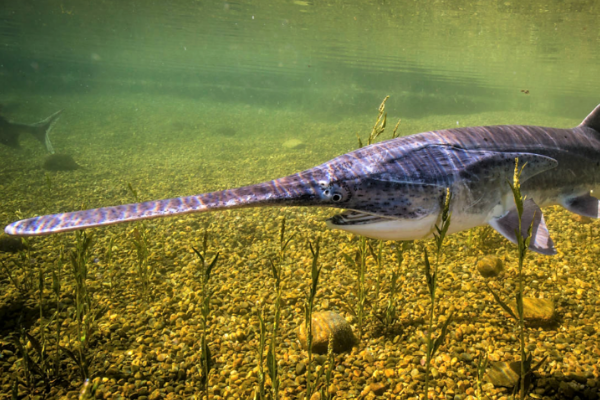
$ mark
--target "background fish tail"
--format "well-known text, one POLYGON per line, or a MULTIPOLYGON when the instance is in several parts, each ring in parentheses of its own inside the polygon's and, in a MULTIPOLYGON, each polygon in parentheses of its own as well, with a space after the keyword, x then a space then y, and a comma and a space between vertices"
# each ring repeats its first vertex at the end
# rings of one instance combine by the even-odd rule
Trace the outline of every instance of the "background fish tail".
POLYGON ((50 140, 49 135, 51 131, 61 114, 63 110, 60 110, 45 119, 34 124, 30 126, 32 135, 39 141, 46 146, 47 151, 54 155, 55 151, 50 140))

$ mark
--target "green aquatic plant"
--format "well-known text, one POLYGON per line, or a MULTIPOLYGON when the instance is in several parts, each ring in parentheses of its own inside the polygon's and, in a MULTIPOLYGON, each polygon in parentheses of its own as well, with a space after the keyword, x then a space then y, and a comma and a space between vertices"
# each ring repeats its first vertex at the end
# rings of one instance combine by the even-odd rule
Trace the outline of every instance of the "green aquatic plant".
MULTIPOLYGON (((275 400, 279 398, 279 388, 280 384, 279 371, 276 354, 281 316, 282 280, 282 272, 286 257, 286 251, 295 234, 286 238, 286 217, 282 218, 280 228, 278 234, 278 246, 274 259, 269 259, 273 281, 273 287, 275 295, 273 321, 269 332, 268 345, 266 360, 269 377, 271 381, 271 398, 275 400)), ((265 322, 264 307, 261 312, 257 311, 257 315, 259 320, 259 355, 258 359, 259 365, 258 382, 258 386, 255 393, 255 398, 265 398, 265 385, 266 377, 264 373, 264 353, 267 343, 267 326, 265 322)))
POLYGON ((356 319, 359 341, 363 337, 365 321, 367 315, 366 308, 368 304, 368 286, 366 281, 366 277, 368 272, 367 263, 367 258, 369 254, 369 246, 366 237, 358 236, 358 245, 353 256, 343 253, 342 254, 349 266, 355 272, 355 284, 352 298, 354 303, 348 302, 346 305, 347 309, 356 319))
POLYGON ((392 269, 390 276, 390 289, 387 301, 383 311, 375 315, 380 321, 385 331, 389 332, 393 330, 394 326, 398 320, 397 309, 398 311, 398 288, 399 290, 398 280, 401 274, 402 266, 405 254, 412 245, 412 242, 406 241, 404 242, 399 242, 395 244, 396 262, 396 267, 392 269))
MULTIPOLYGON (((9 339, 17 351, 19 357, 16 363, 17 371, 21 371, 25 385, 31 394, 35 390, 38 381, 42 380, 47 391, 50 387, 50 383, 49 372, 47 367, 47 363, 43 362, 45 355, 45 350, 36 338, 28 333, 21 327, 19 334, 11 336, 9 339), (30 348, 33 350, 31 353, 30 348)), ((18 391, 18 387, 12 391, 18 391)), ((17 384, 19 379, 17 378, 17 384)))
POLYGON ((43 309, 44 299, 43 301, 44 293, 44 279, 45 277, 44 270, 41 264, 38 267, 38 295, 39 321, 40 343, 40 363, 45 366, 47 365, 46 348, 46 338, 45 333, 46 327, 44 324, 44 316, 43 309))
POLYGON ((142 287, 142 297, 148 301, 151 296, 150 291, 151 282, 155 274, 154 269, 149 262, 149 255, 150 257, 149 249, 148 236, 144 226, 140 224, 133 229, 131 242, 136 255, 136 271, 142 287))
POLYGON ((201 283, 201 311, 202 315, 201 322, 201 340, 200 344, 201 348, 200 365, 201 388, 207 400, 208 398, 208 385, 210 373, 214 365, 214 362, 211 354, 208 339, 210 310, 210 303, 214 292, 210 286, 210 280, 211 274, 219 259, 219 251, 215 254, 210 262, 208 262, 209 256, 208 233, 205 229, 203 237, 202 246, 200 250, 192 248, 199 259, 199 268, 201 283))
POLYGON ((324 380, 321 385, 320 392, 320 398, 324 400, 329 400, 333 399, 333 393, 330 393, 329 389, 331 386, 333 376, 333 372, 335 365, 335 356, 333 350, 333 337, 334 336, 330 335, 328 343, 327 359, 325 368, 321 368, 320 372, 321 371, 325 370, 324 377, 321 376, 324 380))
MULTIPOLYGON (((142 296, 147 302, 151 296, 150 288, 153 277, 155 276, 156 272, 151 263, 149 263, 150 256, 149 245, 149 241, 147 229, 145 222, 141 220, 141 222, 136 223, 136 227, 131 231, 132 237, 130 240, 136 255, 135 269, 142 286, 142 296)), ((138 191, 128 182, 127 187, 129 192, 132 196, 136 203, 140 202, 138 191)))
POLYGON ((44 174, 46 186, 48 193, 48 195, 51 195, 53 190, 53 182, 50 176, 46 171, 44 174))
POLYGON ((482 251, 487 248, 490 244, 490 240, 493 236, 494 229, 488 225, 486 226, 473 228, 468 231, 467 242, 467 246, 471 254, 475 254, 479 251, 482 251))
POLYGON ((357 319, 359 341, 361 340, 364 332, 365 310, 367 303, 368 292, 366 283, 367 265, 367 242, 365 237, 360 237, 359 241, 359 245, 355 255, 355 269, 357 273, 356 286, 357 301, 355 310, 357 319))
POLYGON ((522 219, 524 208, 525 197, 521 194, 521 187, 520 178, 523 170, 526 164, 519 168, 519 161, 516 157, 513 182, 508 182, 512 192, 517 212, 518 220, 518 226, 515 230, 517 244, 518 258, 517 281, 518 289, 516 295, 516 314, 488 285, 488 288, 496 301, 517 323, 517 328, 519 333, 520 363, 519 381, 517 386, 520 394, 520 398, 523 400, 528 392, 533 372, 539 368, 543 363, 547 356, 542 359, 539 363, 532 367, 532 354, 526 352, 525 339, 525 330, 523 301, 524 295, 524 277, 523 271, 524 263, 529 247, 532 235, 533 225, 536 219, 532 217, 532 222, 527 229, 527 233, 523 236, 522 229, 522 219))
POLYGON ((425 384, 425 397, 428 399, 431 361, 435 355, 438 349, 443 342, 447 333, 448 327, 452 319, 453 315, 448 316, 442 325, 440 334, 434 340, 433 335, 433 327, 435 316, 436 296, 439 266, 443 248, 444 241, 451 222, 451 218, 450 205, 452 196, 450 190, 447 189, 441 217, 441 226, 435 225, 434 239, 436 247, 436 261, 432 269, 428 256, 427 249, 424 250, 425 276, 430 298, 430 305, 426 343, 427 341, 425 384))
POLYGON ((369 241, 368 245, 370 253, 376 262, 377 266, 376 284, 375 291, 375 299, 379 299, 380 292, 381 278, 382 271, 383 265, 383 240, 378 240, 377 252, 375 251, 371 243, 369 241))
POLYGON ((60 346, 61 328, 62 323, 60 318, 61 304, 60 300, 62 288, 63 271, 66 260, 63 246, 61 246, 59 250, 59 256, 54 268, 52 271, 52 292, 54 297, 56 308, 53 318, 55 325, 54 339, 55 341, 54 367, 55 377, 58 377, 60 369, 61 350, 60 346))
POLYGON ((515 321, 519 336, 520 362, 519 380, 514 390, 519 392, 521 400, 523 400, 527 394, 529 390, 533 374, 545 361, 547 356, 540 361, 536 365, 532 366, 533 358, 531 353, 527 353, 525 342, 526 329, 524 321, 524 309, 523 305, 524 291, 524 276, 523 269, 531 238, 535 218, 534 217, 525 235, 523 235, 522 217, 523 215, 525 198, 521 193, 521 189, 520 178, 525 165, 519 168, 518 158, 516 158, 513 178, 513 182, 508 182, 512 192, 517 212, 518 221, 518 225, 515 231, 517 246, 518 263, 517 274, 517 291, 515 296, 516 312, 486 283, 486 287, 500 307, 515 321))
POLYGON ((35 261, 32 256, 32 250, 31 243, 28 238, 25 237, 20 239, 22 244, 16 248, 17 258, 14 262, 12 268, 7 265, 4 261, 0 264, 5 275, 22 297, 26 298, 32 296, 36 290, 37 283, 34 265, 35 261))
MULTIPOLYGON (((61 354, 60 339, 62 322, 60 318, 60 296, 62 284, 62 267, 64 263, 64 250, 59 248, 59 258, 51 272, 52 278, 52 291, 54 298, 56 310, 49 320, 44 314, 44 285, 46 273, 40 264, 37 275, 37 299, 39 310, 39 327, 37 336, 21 327, 18 335, 10 334, 9 339, 17 351, 19 359, 16 365, 21 372, 30 393, 34 393, 40 380, 44 382, 44 387, 47 392, 51 388, 51 383, 60 379, 61 354), (54 333, 50 328, 54 326, 54 333), (54 347, 54 354, 50 351, 54 347), (54 340, 54 346, 51 345, 54 340)), ((18 384, 16 388, 18 395, 18 384)))
POLYGON ((70 251, 69 256, 71 268, 71 274, 74 282, 75 298, 76 341, 73 349, 61 347, 61 351, 65 353, 78 366, 83 382, 91 376, 90 367, 94 358, 90 358, 90 348, 93 340, 97 333, 98 327, 98 321, 108 309, 107 307, 96 307, 93 303, 88 287, 90 256, 93 243, 93 235, 88 235, 84 232, 76 232, 75 237, 75 248, 70 251))
POLYGON ((134 199, 136 203, 138 203, 140 202, 139 195, 136 189, 135 190, 130 182, 128 182, 127 185, 127 189, 134 199))
MULTIPOLYGON (((32 291, 32 286, 27 278, 29 274, 25 273, 20 273, 7 266, 5 262, 1 261, 0 265, 6 277, 11 283, 19 293, 20 296, 24 298, 28 297, 32 291)), ((21 268, 21 271, 25 270, 21 268)))
POLYGON ((286 256, 286 251, 295 234, 286 238, 286 220, 284 216, 281 223, 279 235, 279 247, 277 256, 278 260, 276 263, 271 260, 270 264, 274 283, 275 298, 273 322, 271 330, 270 342, 267 357, 268 368, 271 380, 272 394, 273 400, 279 399, 279 387, 280 385, 279 372, 276 355, 277 342, 279 327, 281 319, 282 278, 282 271, 286 256))
POLYGON ((308 293, 306 293, 305 308, 305 325, 308 357, 307 361, 306 378, 306 400, 310 399, 316 388, 317 381, 312 379, 313 362, 312 355, 312 317, 315 299, 317 291, 319 279, 322 267, 319 263, 320 247, 320 242, 318 238, 314 244, 309 241, 309 248, 312 256, 311 271, 311 284, 308 293))
MULTIPOLYGON (((385 105, 390 96, 388 94, 383 100, 378 109, 378 114, 374 124, 368 137, 367 138, 367 145, 370 145, 374 143, 380 135, 384 133, 387 123, 387 114, 385 111, 385 105)), ((392 134, 392 138, 398 138, 398 129, 401 122, 400 118, 395 126, 392 134)), ((356 134, 358 142, 358 148, 362 148, 364 144, 360 136, 356 134)))
POLYGON ((256 312, 259 323, 259 340, 257 352, 258 369, 257 378, 257 386, 255 390, 254 399, 265 399, 265 387, 266 377, 264 371, 264 354, 266 346, 266 342, 267 330, 265 322, 264 313, 264 308, 262 308, 256 312))
POLYGON ((113 257, 114 237, 112 235, 105 250, 104 257, 104 262, 107 270, 109 281, 109 299, 112 301, 114 293, 114 280, 116 276, 116 271, 113 267, 112 261, 113 257))
POLYGON ((89 294, 87 285, 88 273, 89 254, 93 243, 93 235, 88 235, 84 232, 77 232, 75 233, 76 238, 75 249, 70 252, 69 257, 71 264, 71 273, 74 281, 75 295, 75 306, 77 329, 77 337, 75 352, 65 349, 66 352, 78 366, 83 380, 89 377, 88 361, 85 352, 85 344, 87 344, 89 339, 84 332, 86 331, 85 325, 89 321, 85 318, 91 311, 91 298, 89 294))

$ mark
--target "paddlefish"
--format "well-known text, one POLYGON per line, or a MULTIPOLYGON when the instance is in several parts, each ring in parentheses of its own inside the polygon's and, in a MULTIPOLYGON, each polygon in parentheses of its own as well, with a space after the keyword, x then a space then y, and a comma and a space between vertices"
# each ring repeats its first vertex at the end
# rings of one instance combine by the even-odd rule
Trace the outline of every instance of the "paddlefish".
POLYGON ((558 204, 576 214, 594 218, 599 218, 600 202, 591 195, 600 185, 600 104, 576 127, 568 129, 515 125, 469 127, 426 132, 376 143, 345 154, 313 168, 271 181, 238 188, 190 196, 36 217, 15 222, 5 227, 6 234, 24 236, 44 235, 132 221, 185 214, 238 208, 274 206, 280 207, 297 206, 332 207, 344 210, 326 221, 328 227, 383 240, 412 240, 432 237, 440 218, 448 191, 452 194, 449 206, 452 216, 448 234, 488 224, 507 239, 515 243, 517 239, 518 215, 509 183, 513 180, 516 159, 525 166, 520 179, 522 192, 525 196, 522 218, 522 234, 532 225, 530 250, 547 255, 555 254, 556 250, 540 207, 558 204))
POLYGON ((49 136, 50 133, 61 114, 62 110, 59 110, 45 119, 33 124, 25 124, 11 122, 0 115, 0 143, 13 148, 20 148, 19 137, 21 133, 29 133, 45 146, 49 153, 54 154, 55 152, 49 136))

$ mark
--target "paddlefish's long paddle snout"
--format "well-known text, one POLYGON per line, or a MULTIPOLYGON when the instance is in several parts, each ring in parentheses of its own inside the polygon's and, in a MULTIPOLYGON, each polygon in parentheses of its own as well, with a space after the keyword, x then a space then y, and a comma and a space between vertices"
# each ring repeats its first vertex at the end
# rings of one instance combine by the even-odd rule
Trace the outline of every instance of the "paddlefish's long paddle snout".
POLYGON ((110 207, 101 208, 58 214, 40 216, 15 222, 5 227, 5 232, 10 235, 23 236, 38 236, 134 221, 185 214, 237 208, 271 206, 303 206, 322 205, 323 197, 320 192, 320 188, 314 169, 271 181, 244 187, 191 196, 110 207))

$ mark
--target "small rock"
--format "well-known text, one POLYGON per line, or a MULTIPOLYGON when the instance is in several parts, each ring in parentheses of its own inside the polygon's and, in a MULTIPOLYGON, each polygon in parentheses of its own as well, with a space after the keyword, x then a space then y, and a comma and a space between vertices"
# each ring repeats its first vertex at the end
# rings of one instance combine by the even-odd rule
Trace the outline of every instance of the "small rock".
POLYGON ((486 374, 488 381, 496 387, 504 387, 511 388, 515 386, 520 378, 518 372, 520 369, 520 362, 514 362, 508 363, 506 362, 491 362, 488 367, 486 374))
POLYGON ((296 369, 295 367, 296 374, 297 376, 302 375, 306 372, 306 366, 304 362, 300 362, 296 364, 296 369))
POLYGON ((480 259, 477 263, 477 269, 481 276, 485 278, 490 278, 499 276, 504 269, 503 263, 501 259, 493 255, 488 255, 480 259))
POLYGON ((576 214, 572 214, 571 217, 572 220, 577 223, 586 225, 594 222, 594 219, 593 219, 589 217, 576 214))
POLYGON ((161 394, 159 389, 155 389, 151 394, 150 393, 149 400, 159 400, 162 398, 162 394, 161 394))
POLYGON ((332 384, 328 389, 328 393, 332 395, 335 395, 339 389, 338 388, 335 384, 332 384))
POLYGON ((574 398, 576 393, 576 390, 571 383, 565 382, 564 381, 560 383, 559 389, 559 393, 568 398, 574 398))
MULTIPOLYGON (((312 331, 313 335, 312 346, 312 353, 323 354, 327 353, 328 347, 329 337, 333 337, 333 350, 336 354, 351 350, 356 341, 351 327, 344 317, 332 311, 313 313, 312 320, 312 331)), ((304 321, 298 329, 298 338, 303 349, 307 349, 306 331, 304 321)))
MULTIPOLYGON (((528 298, 524 298, 523 301, 524 315, 524 319, 530 321, 548 322, 553 320, 555 316, 555 305, 553 300, 549 299, 528 298)), ((513 311, 517 316, 516 302, 513 301, 508 304, 513 311)))
POLYGON ((375 382, 377 383, 372 383, 369 385, 370 391, 371 392, 378 396, 381 396, 387 390, 389 386, 385 383, 379 382, 375 382))

